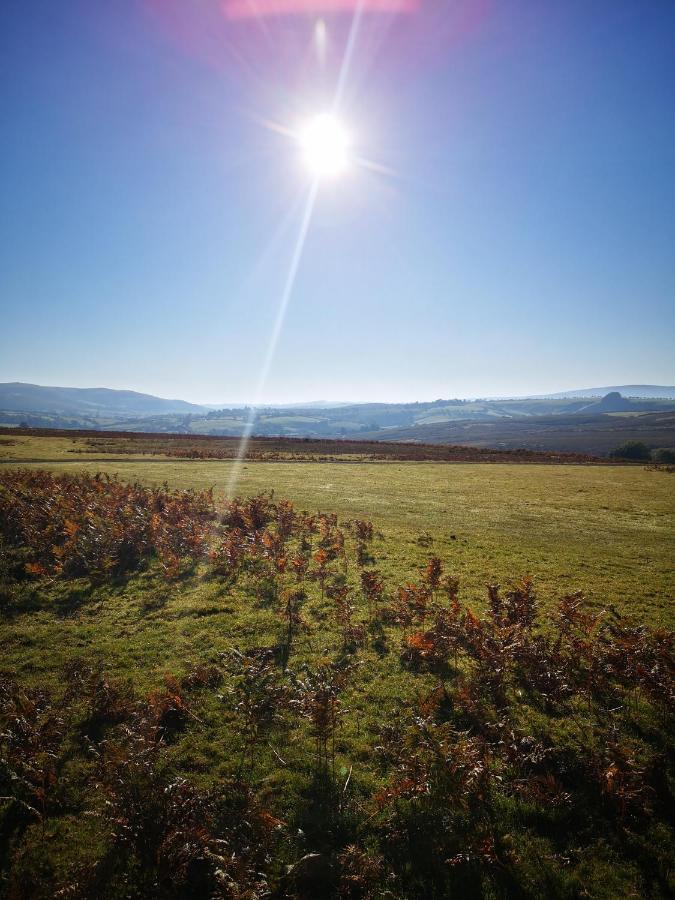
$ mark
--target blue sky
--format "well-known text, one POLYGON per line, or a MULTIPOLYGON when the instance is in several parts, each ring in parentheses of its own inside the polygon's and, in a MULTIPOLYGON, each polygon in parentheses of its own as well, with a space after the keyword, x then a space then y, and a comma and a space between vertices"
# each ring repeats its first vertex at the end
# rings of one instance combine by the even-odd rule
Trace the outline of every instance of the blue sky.
MULTIPOLYGON (((669 0, 568 0, 548 3, 505 0, 423 0, 417 14, 362 18, 340 112, 359 154, 393 170, 389 175, 351 166, 340 178, 321 184, 278 343, 260 399, 270 403, 320 399, 408 401, 460 396, 513 395, 618 383, 675 383, 675 5, 669 0)), ((0 381, 127 388, 211 404, 254 400, 301 222, 310 177, 292 140, 260 124, 264 119, 292 128, 329 107, 352 16, 325 16, 330 53, 323 67, 311 52, 317 13, 245 23, 225 20, 219 0, 67 0, 6 0, 0 12, 0 179, 0 381)))

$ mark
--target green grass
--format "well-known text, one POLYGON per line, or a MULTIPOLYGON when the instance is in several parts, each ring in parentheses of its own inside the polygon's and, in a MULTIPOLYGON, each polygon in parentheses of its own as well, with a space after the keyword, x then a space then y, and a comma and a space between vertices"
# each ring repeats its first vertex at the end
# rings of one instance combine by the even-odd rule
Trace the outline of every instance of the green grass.
MULTIPOLYGON (((250 496, 267 490, 293 501, 299 510, 337 512, 340 522, 353 518, 371 518, 375 526, 374 561, 390 588, 416 578, 431 554, 441 557, 446 571, 460 576, 462 601, 484 609, 486 584, 532 574, 544 608, 575 589, 584 591, 595 608, 614 607, 656 627, 673 627, 672 531, 675 508, 670 475, 637 467, 406 463, 244 463, 236 493, 250 496)), ((197 663, 212 663, 230 649, 275 645, 284 639, 278 600, 246 575, 233 588, 201 562, 175 582, 164 582, 155 566, 124 580, 92 587, 87 580, 46 580, 24 584, 4 610, 0 625, 3 652, 0 673, 27 685, 46 685, 59 694, 65 666, 77 657, 132 685, 141 694, 161 687, 166 672, 180 676, 197 663)), ((513 853, 523 860, 519 873, 531 896, 590 897, 640 896, 648 877, 636 867, 635 859, 652 861, 655 872, 668 855, 669 833, 652 826, 629 853, 616 836, 600 841, 604 826, 600 819, 589 826, 594 843, 574 845, 567 822, 559 835, 556 811, 536 817, 509 803, 497 810, 499 832, 513 842, 513 853), (558 849, 574 856, 569 874, 562 863, 539 865, 537 859, 553 860, 558 849)), ((400 666, 400 630, 384 628, 379 637, 373 634, 355 657, 356 675, 342 701, 347 712, 337 733, 337 769, 344 774, 352 769, 356 806, 384 785, 372 753, 382 724, 436 683, 433 675, 413 675, 400 666)), ((307 726, 294 726, 276 733, 258 749, 252 781, 276 814, 305 837, 288 843, 284 862, 321 845, 324 809, 309 790, 314 772, 307 726)), ((224 497, 233 463, 217 461, 180 461, 146 457, 117 463, 105 457, 89 461, 67 451, 81 442, 57 438, 0 448, 14 457, 56 459, 60 462, 29 464, 63 472, 108 472, 126 480, 184 488, 214 487, 217 501, 224 497)), ((223 694, 198 696, 195 723, 165 753, 165 764, 206 788, 237 771, 242 753, 241 736, 225 687, 223 694)), ((339 655, 340 639, 329 601, 312 584, 304 614, 312 630, 294 637, 291 664, 294 669, 339 655)), ((34 824, 28 834, 27 866, 42 853, 59 872, 61 848, 74 841, 86 845, 91 822, 70 814, 50 820, 45 834, 34 824)), ((585 719, 551 721, 524 701, 510 711, 525 730, 553 735, 557 744, 574 754, 592 732, 585 719)), ((473 886, 466 896, 509 896, 488 879, 480 890, 473 886)), ((352 543, 350 579, 356 583, 352 543)), ((342 822, 349 840, 359 838, 342 822)))
MULTIPOLYGON (((631 467, 600 467, 512 465, 255 463, 250 461, 242 467, 236 493, 249 496, 268 490, 293 501, 300 510, 336 512, 340 519, 369 518, 376 524, 375 563, 392 585, 414 578, 431 553, 440 556, 447 570, 460 577, 464 601, 483 608, 486 584, 532 574, 544 604, 551 604, 567 593, 581 589, 595 608, 611 607, 640 618, 654 627, 674 627, 672 554, 673 510, 672 480, 668 474, 631 467), (418 542, 425 533, 432 538, 430 547, 418 542)), ((215 640, 235 643, 244 636, 261 643, 274 637, 264 632, 259 617, 243 620, 232 631, 232 599, 222 608, 225 593, 217 583, 195 576, 176 586, 166 585, 150 573, 119 588, 57 585, 35 601, 35 613, 1 624, 6 666, 43 677, 74 654, 84 653, 108 662, 116 672, 133 671, 145 684, 183 660, 208 656, 215 640)), ((146 459, 105 465, 103 461, 40 465, 55 471, 107 471, 125 480, 187 488, 215 487, 216 499, 224 496, 233 464, 219 461, 158 461, 146 459)), ((43 452, 53 453, 53 441, 43 452)))
MULTIPOLYGON (((489 464, 381 463, 346 464, 245 462, 236 490, 244 496, 271 490, 293 501, 302 509, 336 512, 342 518, 371 518, 384 538, 379 566, 389 575, 402 579, 428 555, 415 539, 424 531, 432 535, 434 551, 461 577, 467 599, 483 599, 485 583, 527 574, 535 575, 542 593, 555 599, 572 590, 583 590, 595 605, 614 604, 620 611, 638 613, 653 625, 673 625, 672 599, 674 592, 671 539, 675 522, 672 478, 666 473, 628 466, 600 467, 489 464)), ((225 493, 232 467, 230 462, 143 460, 115 463, 105 459, 85 463, 76 455, 73 463, 47 465, 56 471, 116 472, 121 478, 155 484, 167 481, 171 486, 197 488, 214 486, 217 497, 225 493)), ((52 454, 61 440, 61 452, 67 449, 67 439, 52 439, 42 452, 52 454)))

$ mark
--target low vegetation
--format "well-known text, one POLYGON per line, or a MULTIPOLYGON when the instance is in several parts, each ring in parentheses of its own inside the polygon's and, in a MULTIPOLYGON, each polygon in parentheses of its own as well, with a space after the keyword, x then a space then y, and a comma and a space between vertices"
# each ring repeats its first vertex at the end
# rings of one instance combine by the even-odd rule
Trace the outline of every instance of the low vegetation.
POLYGON ((400 580, 388 576, 390 549, 369 519, 304 511, 270 494, 219 501, 212 493, 128 484, 111 477, 8 470, 0 473, 0 517, 3 629, 8 650, 0 675, 0 888, 8 897, 347 898, 666 896, 673 890, 672 749, 675 676, 673 633, 612 609, 591 608, 579 593, 543 598, 531 577, 518 577, 504 589, 491 583, 481 604, 467 604, 459 574, 436 552, 431 534, 410 535, 424 561, 400 580))
MULTIPOLYGON (((356 440, 268 437, 255 436, 247 443, 243 452, 244 459, 253 461, 328 462, 401 461, 536 463, 551 464, 606 464, 607 460, 582 453, 561 453, 534 451, 521 448, 499 450, 456 445, 449 446, 408 442, 362 441, 356 440)), ((38 450, 40 446, 51 445, 60 446, 62 455, 66 437, 70 443, 64 450, 73 455, 153 456, 194 460, 234 460, 242 453, 240 438, 164 434, 94 433, 87 431, 59 431, 35 429, 12 430, 13 439, 8 438, 7 449, 0 458, 10 459, 21 438, 25 444, 38 450)))
POLYGON ((150 555, 156 558, 169 575, 179 575, 181 558, 198 557, 206 548, 207 524, 214 516, 212 491, 192 492, 171 491, 166 487, 149 490, 137 485, 127 485, 105 475, 92 477, 80 475, 56 477, 47 472, 10 471, 3 473, 0 485, 0 529, 6 566, 15 571, 17 563, 15 549, 27 572, 36 575, 86 575, 96 580, 108 575, 119 576, 137 569, 150 555))

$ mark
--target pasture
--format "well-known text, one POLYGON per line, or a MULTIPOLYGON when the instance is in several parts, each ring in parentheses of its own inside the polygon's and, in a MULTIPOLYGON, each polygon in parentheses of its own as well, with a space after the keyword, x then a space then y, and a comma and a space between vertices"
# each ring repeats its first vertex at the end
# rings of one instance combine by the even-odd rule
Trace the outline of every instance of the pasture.
MULTIPOLYGON (((270 491, 311 512, 322 510, 337 513, 340 518, 370 518, 383 538, 384 556, 380 564, 394 577, 402 578, 423 559, 427 549, 418 543, 421 534, 429 533, 435 550, 461 577, 466 594, 473 602, 483 598, 485 584, 528 574, 535 577, 545 595, 555 598, 570 590, 581 590, 597 605, 613 604, 622 611, 643 615, 653 625, 673 625, 672 599, 675 589, 672 561, 672 540, 675 524, 675 487, 671 473, 634 466, 604 466, 446 463, 395 461, 362 461, 353 455, 348 462, 298 462, 246 460, 240 468, 236 489, 243 497, 270 491)), ((0 460, 25 461, 57 471, 108 472, 128 481, 193 489, 213 488, 218 501, 226 495, 234 462, 217 460, 179 460, 133 453, 120 456, 89 447, 86 455, 76 452, 88 446, 83 438, 17 436, 15 445, 0 445, 0 460)))
POLYGON ((666 811, 673 791, 668 756, 671 736, 673 491, 671 473, 643 467, 386 461, 294 462, 245 460, 238 471, 235 495, 261 499, 234 504, 227 497, 234 461, 72 454, 72 438, 19 438, 0 447, 4 542, 0 622, 3 731, 0 888, 12 897, 89 896, 424 898, 460 893, 473 897, 667 896, 671 886, 672 834, 666 811), (119 480, 119 488, 90 477, 102 472, 119 480))

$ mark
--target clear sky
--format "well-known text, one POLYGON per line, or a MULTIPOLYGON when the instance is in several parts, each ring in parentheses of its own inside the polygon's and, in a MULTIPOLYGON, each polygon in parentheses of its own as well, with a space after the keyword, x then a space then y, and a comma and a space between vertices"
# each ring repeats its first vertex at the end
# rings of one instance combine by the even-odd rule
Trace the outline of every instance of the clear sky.
POLYGON ((418 400, 460 396, 511 395, 620 383, 675 383, 675 4, 670 0, 368 0, 354 31, 354 0, 6 0, 0 6, 0 381, 126 388, 206 403, 330 400, 418 400), (278 319, 312 181, 296 142, 286 134, 331 108, 350 33, 354 38, 339 111, 355 157, 338 177, 321 180, 282 322, 278 319), (275 354, 267 353, 278 324, 275 354), (257 393, 267 358, 268 375, 257 393))

